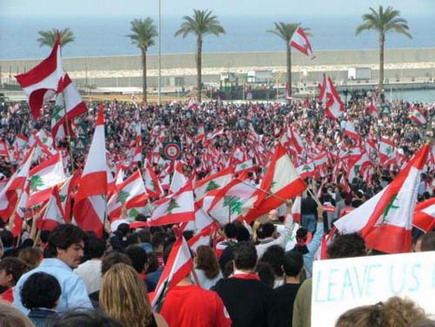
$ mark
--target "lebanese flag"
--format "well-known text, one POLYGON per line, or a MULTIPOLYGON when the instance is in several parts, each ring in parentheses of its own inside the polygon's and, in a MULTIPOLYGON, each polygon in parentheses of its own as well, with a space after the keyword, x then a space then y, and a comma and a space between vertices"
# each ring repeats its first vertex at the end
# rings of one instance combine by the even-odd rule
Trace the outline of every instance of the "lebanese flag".
POLYGON ((103 108, 99 108, 98 116, 95 130, 83 172, 80 179, 73 210, 75 219, 78 225, 85 231, 94 231, 98 236, 102 237, 103 225, 107 209, 106 198, 108 191, 106 153, 105 142, 104 117, 103 108))
POLYGON ((348 169, 348 173, 347 177, 348 181, 352 183, 353 179, 357 177, 360 177, 363 171, 368 168, 371 164, 371 162, 366 152, 364 152, 364 153, 360 155, 353 160, 349 160, 348 169))
POLYGON ((316 170, 313 162, 308 163, 304 164, 303 164, 297 167, 297 172, 302 179, 314 176, 316 170))
POLYGON ((118 192, 108 201, 108 214, 112 221, 117 218, 135 218, 145 206, 148 199, 144 183, 140 171, 136 170, 131 176, 124 181, 121 185, 117 186, 118 192), (122 212, 124 208, 126 212, 122 212))
POLYGON ((195 142, 200 142, 204 141, 205 137, 205 132, 204 125, 202 124, 198 126, 198 128, 197 133, 195 137, 195 142))
POLYGON ((388 160, 393 158, 394 156, 394 144, 391 140, 384 138, 382 138, 379 143, 379 156, 382 163, 386 162, 388 160))
POLYGON ((63 183, 67 178, 64 169, 61 155, 59 153, 44 161, 39 165, 35 167, 31 170, 29 174, 30 182, 30 196, 27 205, 29 207, 39 204, 48 200, 53 191, 53 188, 58 185, 63 183))
POLYGON ((320 86, 320 90, 319 99, 323 104, 325 108, 326 114, 328 116, 332 119, 338 119, 345 111, 345 107, 341 99, 336 90, 334 85, 329 77, 327 78, 325 74, 323 74, 323 80, 320 86))
POLYGON ((151 300, 152 307, 156 311, 163 300, 165 295, 170 289, 176 285, 192 271, 193 267, 193 261, 189 247, 183 236, 180 236, 174 244, 168 258, 156 287, 153 298, 151 300))
POLYGON ((356 131, 355 127, 353 123, 349 121, 346 121, 343 134, 346 135, 350 136, 349 137, 354 139, 358 142, 362 141, 360 136, 356 131))
POLYGON ((68 178, 64 183, 59 189, 59 196, 61 203, 62 209, 64 213, 64 218, 67 223, 71 222, 72 206, 73 191, 80 178, 78 170, 73 175, 68 177, 68 178))
POLYGON ((195 181, 195 189, 194 189, 196 201, 203 199, 210 191, 223 188, 225 186, 233 179, 233 175, 234 169, 233 167, 229 167, 217 173, 209 176, 199 181, 195 181))
POLYGON ((71 80, 68 74, 65 74, 60 85, 60 89, 56 99, 55 106, 52 112, 51 128, 54 139, 61 139, 65 137, 67 133, 71 132, 71 126, 66 126, 65 112, 67 115, 69 125, 74 118, 88 111, 87 108, 75 86, 71 80))
POLYGON ((150 197, 157 198, 158 198, 163 194, 163 190, 159 180, 152 167, 149 161, 147 160, 146 159, 144 170, 144 178, 145 186, 146 190, 150 197))
POLYGON ((246 180, 245 176, 233 180, 226 186, 217 192, 210 207, 207 211, 212 218, 223 224, 234 221, 245 216, 249 211, 254 208, 254 204, 258 201, 259 191, 256 187, 252 185, 246 180))
POLYGON ((191 230, 195 231, 195 234, 188 242, 189 247, 194 251, 201 245, 210 245, 211 234, 216 231, 220 228, 219 224, 212 219, 205 211, 203 208, 196 206, 195 221, 190 221, 186 223, 182 227, 183 230, 191 230))
POLYGON ((423 125, 427 123, 427 120, 425 116, 418 106, 413 106, 412 113, 411 111, 410 119, 419 124, 423 125))
POLYGON ((416 205, 412 224, 415 227, 425 232, 431 232, 435 227, 435 197, 427 200, 416 205))
POLYGON ((376 105, 376 101, 374 97, 372 97, 370 101, 370 103, 367 109, 367 111, 369 114, 369 115, 377 117, 378 115, 379 117, 379 110, 376 105))
POLYGON ((410 252, 412 245, 412 222, 417 196, 421 170, 425 164, 429 150, 429 146, 425 144, 422 148, 408 164, 390 184, 375 196, 334 223, 338 230, 344 234, 359 232, 365 240, 367 247, 373 249, 387 253, 397 253, 410 252))
POLYGON ((195 219, 195 209, 192 182, 193 181, 189 180, 177 193, 174 193, 154 203, 157 205, 148 221, 150 226, 157 226, 190 221, 195 219))
POLYGON ((184 175, 183 169, 183 165, 182 161, 181 161, 176 160, 174 166, 174 171, 172 177, 171 183, 169 188, 169 192, 171 193, 175 193, 179 191, 186 183, 188 181, 188 177, 184 175))
POLYGON ((17 204, 20 199, 21 194, 25 188, 29 174, 29 172, 34 152, 34 148, 31 148, 21 163, 17 170, 9 179, 6 185, 0 192, 0 216, 5 222, 8 221, 11 216, 14 212, 17 204))
POLYGON ((312 59, 316 58, 313 52, 311 44, 303 28, 299 27, 294 33, 290 41, 290 46, 296 49, 312 59))
POLYGON ((294 200, 291 210, 292 218, 293 216, 293 221, 299 223, 301 222, 301 201, 302 197, 301 196, 297 196, 294 200))
POLYGON ((23 190, 18 191, 17 194, 19 194, 19 200, 14 210, 12 215, 9 220, 9 227, 12 232, 14 237, 19 237, 22 231, 22 227, 27 208, 26 204, 28 200, 29 190, 29 184, 26 180, 23 190))
POLYGON ((256 167, 253 162, 253 159, 249 159, 244 161, 243 162, 236 165, 234 172, 235 174, 239 174, 243 172, 247 172, 255 170, 256 167))
POLYGON ((60 224, 64 224, 66 223, 65 219, 65 215, 61 201, 59 195, 58 187, 54 187, 52 193, 48 202, 47 207, 43 216, 37 221, 37 225, 39 229, 51 231, 60 224))
POLYGON ((43 107, 44 102, 48 101, 58 90, 61 79, 64 73, 62 65, 61 52, 60 35, 58 35, 50 55, 39 64, 29 71, 25 73, 14 76, 28 97, 29 104, 32 114, 35 119, 39 117, 41 108, 43 107))

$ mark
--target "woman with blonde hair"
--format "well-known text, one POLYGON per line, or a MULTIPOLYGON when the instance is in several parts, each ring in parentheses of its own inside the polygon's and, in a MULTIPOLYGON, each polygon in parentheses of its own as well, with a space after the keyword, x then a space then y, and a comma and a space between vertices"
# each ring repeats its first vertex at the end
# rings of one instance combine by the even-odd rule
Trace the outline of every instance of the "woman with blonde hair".
POLYGON ((100 308, 110 317, 116 319, 121 322, 126 326, 133 327, 166 327, 168 326, 163 317, 156 313, 153 313, 148 298, 148 296, 144 282, 133 268, 125 264, 119 263, 110 268, 104 275, 101 286, 99 297, 100 308))
POLYGON ((3 301, 0 301, 0 327, 32 327, 34 326, 30 319, 13 306, 3 301))

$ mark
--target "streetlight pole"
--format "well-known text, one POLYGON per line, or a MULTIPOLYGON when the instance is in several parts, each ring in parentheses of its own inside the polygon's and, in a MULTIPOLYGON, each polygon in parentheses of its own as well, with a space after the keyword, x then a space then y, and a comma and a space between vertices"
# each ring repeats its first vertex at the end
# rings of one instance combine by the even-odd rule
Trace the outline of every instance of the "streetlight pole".
POLYGON ((159 25, 158 30, 159 38, 158 57, 158 105, 161 105, 161 0, 159 0, 159 25))

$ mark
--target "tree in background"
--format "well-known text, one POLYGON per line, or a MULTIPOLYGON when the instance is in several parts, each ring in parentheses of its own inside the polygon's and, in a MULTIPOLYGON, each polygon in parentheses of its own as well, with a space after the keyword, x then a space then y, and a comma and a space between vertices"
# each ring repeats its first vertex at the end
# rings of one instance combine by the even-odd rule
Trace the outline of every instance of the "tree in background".
POLYGON ((212 15, 212 11, 206 10, 194 10, 194 13, 192 17, 186 16, 183 17, 183 21, 179 30, 175 33, 175 37, 180 36, 185 37, 190 34, 196 35, 197 50, 195 60, 196 60, 197 76, 197 101, 201 103, 202 75, 202 49, 204 36, 212 34, 211 35, 219 36, 221 34, 225 34, 225 30, 220 24, 216 16, 212 15))
POLYGON ((132 41, 141 51, 142 66, 143 72, 143 102, 146 103, 147 101, 147 65, 146 54, 149 47, 155 45, 155 38, 158 34, 156 27, 153 22, 153 18, 148 17, 145 19, 134 19, 131 23, 131 30, 132 34, 127 35, 132 41))
POLYGON ((380 58, 379 79, 379 89, 382 93, 384 80, 384 59, 385 37, 388 32, 394 32, 405 35, 410 38, 413 38, 409 32, 409 28, 405 19, 399 17, 400 15, 400 11, 396 10, 389 6, 384 10, 383 6, 379 6, 378 11, 370 7, 371 12, 363 15, 362 18, 364 23, 356 27, 356 35, 358 35, 365 30, 374 30, 378 32, 379 38, 379 54, 380 58))
POLYGON ((57 34, 58 33, 60 33, 61 43, 62 46, 66 46, 65 45, 74 41, 74 33, 68 28, 61 30, 54 29, 46 31, 39 31, 38 33, 40 37, 36 40, 39 42, 41 47, 44 46, 53 47, 56 40, 57 34))

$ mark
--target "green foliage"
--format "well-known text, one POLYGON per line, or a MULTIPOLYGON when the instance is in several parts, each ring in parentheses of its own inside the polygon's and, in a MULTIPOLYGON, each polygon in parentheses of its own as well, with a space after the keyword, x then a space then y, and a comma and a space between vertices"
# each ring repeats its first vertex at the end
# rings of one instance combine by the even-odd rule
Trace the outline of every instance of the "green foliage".
POLYGON ((175 34, 176 37, 179 36, 185 37, 190 34, 194 34, 199 37, 207 35, 213 35, 218 36, 221 34, 225 34, 225 29, 221 26, 219 21, 215 15, 212 15, 212 11, 206 10, 198 10, 194 9, 194 13, 193 16, 184 16, 183 19, 184 20, 179 29, 175 34))
POLYGON ((74 41, 74 33, 68 28, 61 30, 54 29, 46 31, 39 31, 38 33, 40 37, 36 40, 39 42, 41 47, 44 46, 53 47, 56 40, 57 35, 58 31, 60 33, 61 41, 61 45, 64 46, 74 41))
POLYGON ((134 44, 142 50, 146 52, 149 47, 155 45, 155 39, 158 35, 157 29, 154 23, 152 18, 148 17, 144 20, 140 19, 134 19, 131 23, 131 30, 132 34, 127 35, 131 40, 133 44, 134 44))

